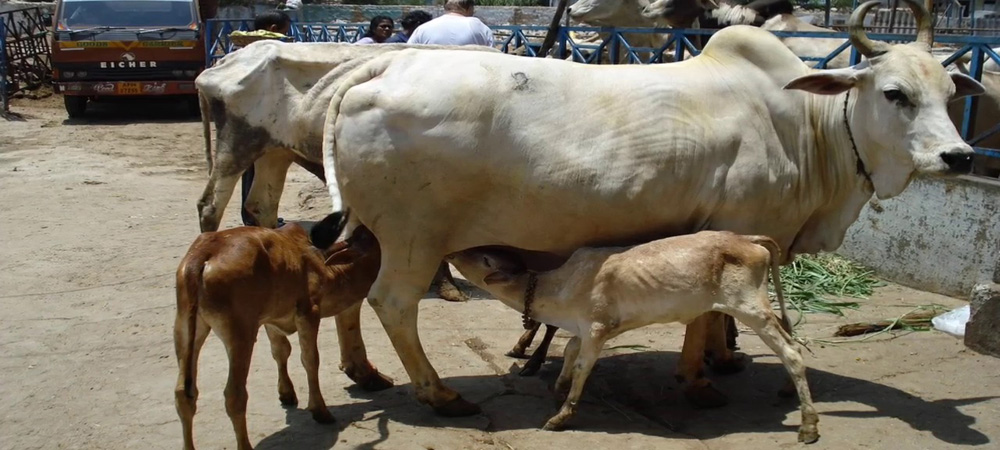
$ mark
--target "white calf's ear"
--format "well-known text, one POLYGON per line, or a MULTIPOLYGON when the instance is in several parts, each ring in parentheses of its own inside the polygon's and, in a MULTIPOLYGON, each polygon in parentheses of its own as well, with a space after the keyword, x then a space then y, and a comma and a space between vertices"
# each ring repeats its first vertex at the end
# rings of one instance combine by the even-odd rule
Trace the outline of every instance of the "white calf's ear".
POLYGON ((794 79, 784 86, 784 89, 791 90, 800 90, 816 94, 825 95, 835 95, 848 90, 856 85, 860 78, 862 71, 855 67, 848 67, 846 68, 826 70, 819 71, 803 76, 794 79))
POLYGON ((955 99, 961 98, 967 96, 981 95, 985 93, 985 89, 983 85, 970 76, 961 73, 953 72, 949 74, 956 87, 956 91, 952 98, 955 99))
POLYGON ((501 284, 511 282, 512 278, 510 274, 503 272, 497 271, 491 273, 485 277, 483 281, 486 285, 501 284))

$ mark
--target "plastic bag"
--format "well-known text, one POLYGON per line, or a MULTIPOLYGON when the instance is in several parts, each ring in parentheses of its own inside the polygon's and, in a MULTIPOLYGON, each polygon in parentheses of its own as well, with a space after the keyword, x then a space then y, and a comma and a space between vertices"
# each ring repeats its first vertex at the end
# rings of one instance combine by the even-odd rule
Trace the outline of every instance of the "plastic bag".
POLYGON ((956 337, 964 337, 965 329, 966 325, 970 318, 970 305, 965 306, 955 309, 935 317, 931 320, 934 328, 941 331, 956 337))

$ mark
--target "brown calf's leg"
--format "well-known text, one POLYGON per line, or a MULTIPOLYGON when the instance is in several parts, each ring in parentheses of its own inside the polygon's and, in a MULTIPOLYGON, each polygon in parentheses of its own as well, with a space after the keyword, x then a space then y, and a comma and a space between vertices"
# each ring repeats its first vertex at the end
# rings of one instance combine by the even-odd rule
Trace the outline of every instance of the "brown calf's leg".
POLYGON ((291 346, 286 336, 283 332, 272 325, 264 325, 270 344, 272 356, 278 367, 278 387, 279 399, 282 405, 289 406, 297 405, 298 401, 294 387, 288 373, 288 367, 287 363, 291 353, 291 346))
POLYGON ((676 374, 677 381, 685 384, 684 394, 688 401, 697 407, 704 408, 719 407, 728 403, 726 396, 717 390, 708 379, 703 376, 702 363, 705 346, 706 335, 711 318, 708 314, 703 314, 687 325, 684 340, 681 357, 676 374))
POLYGON ((195 414, 198 395, 197 382, 197 364, 200 351, 210 331, 210 327, 200 317, 196 317, 194 339, 192 343, 188 326, 190 318, 185 315, 179 314, 175 323, 174 339, 175 343, 175 352, 178 360, 179 372, 178 380, 175 389, 175 406, 181 422, 185 450, 194 450, 193 437, 193 418, 195 414))
POLYGON ((548 348, 554 335, 558 328, 550 325, 546 325, 546 332, 540 344, 519 373, 520 376, 531 376, 537 373, 547 357, 548 348))
POLYGON ((246 383, 252 357, 252 352, 256 337, 256 330, 252 327, 241 327, 234 323, 230 323, 227 332, 220 333, 226 346, 229 357, 229 377, 224 391, 226 410, 233 426, 237 441, 237 449, 242 450, 251 450, 252 446, 249 440, 246 423, 246 410, 248 398, 246 383))
POLYGON ((709 320, 706 333, 706 353, 710 358, 710 366, 715 374, 726 375, 738 373, 744 370, 747 364, 747 359, 745 354, 734 352, 729 348, 728 335, 729 322, 735 320, 730 316, 716 312, 707 313, 709 320))
POLYGON ((296 326, 299 336, 301 352, 301 360, 306 372, 309 390, 308 408, 316 422, 327 424, 336 422, 334 418, 327 408, 321 393, 318 376, 319 365, 318 336, 320 317, 318 307, 314 307, 307 311, 301 312, 296 315, 296 326))
POLYGON ((568 421, 574 416, 585 384, 605 342, 603 333, 591 331, 592 335, 580 339, 578 355, 572 365, 572 383, 568 395, 559 412, 547 421, 543 428, 547 430, 554 431, 563 429, 568 421))
POLYGON ((362 302, 359 302, 335 316, 341 360, 340 369, 353 381, 366 391, 379 391, 393 387, 393 380, 379 373, 375 366, 368 360, 365 346, 360 329, 361 323, 360 317, 362 302))

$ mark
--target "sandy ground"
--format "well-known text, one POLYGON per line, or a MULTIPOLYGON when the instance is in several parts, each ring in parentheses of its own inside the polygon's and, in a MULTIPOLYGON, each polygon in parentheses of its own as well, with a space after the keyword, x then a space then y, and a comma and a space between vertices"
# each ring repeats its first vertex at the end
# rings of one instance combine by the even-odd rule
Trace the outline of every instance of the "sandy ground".
MULTIPOLYGON (((177 374, 171 332, 174 310, 173 274, 179 259, 198 231, 195 203, 207 178, 199 124, 167 106, 123 105, 102 108, 88 121, 67 121, 59 98, 14 103, 24 120, 0 122, 0 400, 0 448, 162 449, 182 446, 172 393, 177 374)), ((545 432, 538 429, 557 409, 548 390, 559 369, 566 336, 559 334, 539 378, 516 376, 519 361, 503 356, 521 332, 519 314, 476 290, 477 299, 460 305, 429 298, 421 303, 420 333, 429 357, 447 383, 483 407, 483 415, 461 419, 438 418, 414 400, 404 372, 371 308, 364 307, 364 334, 372 360, 398 383, 393 389, 376 393, 361 392, 339 370, 334 321, 324 322, 320 335, 322 354, 321 384, 337 425, 318 426, 303 409, 282 409, 276 397, 276 373, 262 329, 249 380, 249 427, 252 441, 260 449, 376 448, 383 449, 702 449, 767 449, 796 447, 797 402, 778 399, 775 393, 785 380, 784 369, 756 337, 745 331, 739 345, 754 361, 744 373, 714 379, 732 399, 728 407, 696 411, 684 401, 673 375, 684 330, 680 325, 656 326, 628 333, 611 342, 589 383, 584 402, 569 432, 545 432)), ((1000 436, 1000 360, 967 351, 959 340, 937 332, 920 332, 839 345, 813 343, 806 356, 813 395, 821 416, 818 449, 998 447, 1000 436)), ((200 405, 195 421, 197 443, 203 448, 234 448, 234 436, 221 398, 228 364, 220 340, 210 337, 200 361, 200 405)), ((963 301, 889 285, 845 318, 812 314, 800 332, 810 339, 829 338, 837 326, 850 321, 896 317, 922 304, 960 305, 963 301)), ((330 208, 321 184, 297 168, 289 178, 282 205, 282 217, 298 220, 318 219, 330 208)), ((291 369, 300 400, 306 398, 304 372, 293 355, 291 369)), ((236 201, 227 210, 224 227, 237 226, 236 201)))

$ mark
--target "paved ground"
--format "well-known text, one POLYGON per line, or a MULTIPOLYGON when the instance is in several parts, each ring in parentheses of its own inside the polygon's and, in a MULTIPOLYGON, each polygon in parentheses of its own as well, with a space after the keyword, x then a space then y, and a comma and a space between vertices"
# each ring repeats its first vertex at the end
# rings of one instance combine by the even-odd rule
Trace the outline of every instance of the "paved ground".
MULTIPOLYGON (((103 108, 90 121, 66 121, 59 97, 14 104, 25 120, 0 123, 0 374, 0 448, 161 449, 182 446, 172 392, 177 375, 171 333, 174 311, 173 274, 179 259, 198 231, 195 203, 207 178, 199 124, 183 117, 182 111, 138 105, 103 108)), ((521 332, 519 314, 476 290, 477 299, 460 305, 429 298, 421 304, 420 331, 430 359, 446 382, 483 407, 484 415, 463 419, 440 419, 414 400, 403 370, 370 307, 364 309, 364 334, 372 361, 397 381, 397 387, 375 394, 358 391, 339 370, 333 321, 321 326, 322 387, 338 424, 320 427, 301 409, 283 409, 277 401, 275 368, 262 333, 249 380, 249 430, 259 449, 377 448, 382 449, 702 449, 766 449, 796 447, 797 404, 775 397, 786 376, 777 360, 750 331, 739 342, 754 362, 745 373, 715 379, 732 400, 728 407, 698 411, 685 404, 673 376, 684 329, 678 325, 656 326, 626 334, 611 342, 589 383, 584 402, 572 430, 556 433, 537 429, 557 410, 548 390, 559 369, 566 337, 559 334, 540 377, 522 378, 514 374, 520 362, 503 356, 521 332)), ((965 350, 960 341, 941 333, 926 332, 838 345, 811 344, 809 380, 821 415, 819 449, 891 448, 895 449, 996 448, 1000 433, 1000 361, 965 350)), ((221 398, 227 367, 221 341, 210 337, 200 361, 200 403, 196 420, 196 442, 203 448, 233 448, 234 438, 221 398)), ((838 325, 852 321, 896 317, 921 304, 961 305, 962 301, 890 285, 846 318, 812 315, 800 333, 812 339, 829 338, 838 325)), ((297 168, 290 177, 281 209, 285 218, 317 219, 330 207, 321 184, 297 168)), ((293 357, 292 374, 301 400, 306 397, 304 372, 293 357)), ((237 225, 235 201, 226 213, 225 227, 237 225)))

